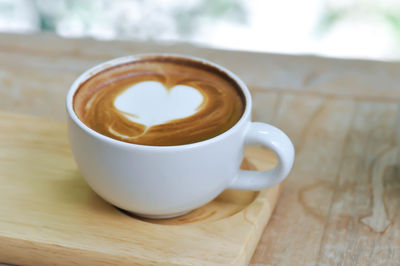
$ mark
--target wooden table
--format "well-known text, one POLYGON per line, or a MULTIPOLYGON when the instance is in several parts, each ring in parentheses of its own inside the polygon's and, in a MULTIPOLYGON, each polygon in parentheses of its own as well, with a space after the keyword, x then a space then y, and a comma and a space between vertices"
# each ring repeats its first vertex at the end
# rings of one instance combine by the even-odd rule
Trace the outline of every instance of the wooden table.
POLYGON ((296 148, 296 161, 293 170, 285 183, 284 190, 275 212, 264 232, 252 260, 253 265, 337 265, 394 265, 400 261, 400 180, 396 166, 396 138, 397 106, 400 94, 400 63, 329 59, 310 56, 296 56, 227 51, 202 48, 194 45, 168 43, 162 44, 131 42, 103 42, 86 39, 82 40, 64 39, 50 35, 27 35, 23 36, 2 34, 0 38, 0 110, 46 117, 58 120, 65 120, 64 97, 69 86, 79 73, 100 62, 113 58, 134 53, 149 52, 165 52, 186 54, 202 57, 216 62, 236 72, 250 87, 254 102, 254 120, 271 123, 283 129, 292 139, 296 148))

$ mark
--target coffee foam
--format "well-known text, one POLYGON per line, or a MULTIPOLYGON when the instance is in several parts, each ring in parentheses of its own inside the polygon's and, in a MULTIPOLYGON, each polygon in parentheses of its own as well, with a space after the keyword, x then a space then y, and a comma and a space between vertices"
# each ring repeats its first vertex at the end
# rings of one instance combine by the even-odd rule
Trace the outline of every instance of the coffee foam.
POLYGON ((192 87, 185 85, 177 85, 169 89, 165 88, 162 83, 154 81, 145 81, 132 85, 115 98, 114 104, 115 108, 119 110, 125 117, 133 122, 145 125, 147 127, 162 124, 174 120, 179 119, 193 115, 199 110, 204 98, 198 90, 192 87))
POLYGON ((137 61, 112 67, 97 74, 81 84, 74 97, 74 110, 81 121, 89 127, 102 134, 118 140, 145 145, 179 145, 197 142, 211 138, 220 134, 232 127, 240 118, 244 111, 244 97, 238 85, 228 75, 213 67, 188 59, 165 57, 150 57, 137 61))

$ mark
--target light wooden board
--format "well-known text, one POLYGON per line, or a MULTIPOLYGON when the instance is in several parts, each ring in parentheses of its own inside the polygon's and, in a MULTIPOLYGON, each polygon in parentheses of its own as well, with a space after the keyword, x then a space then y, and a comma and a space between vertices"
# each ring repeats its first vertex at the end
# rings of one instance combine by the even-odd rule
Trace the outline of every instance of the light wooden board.
POLYGON ((400 260, 400 179, 395 161, 397 144, 395 136, 397 124, 397 111, 400 98, 400 63, 359 60, 349 60, 315 57, 229 51, 206 48, 187 44, 114 41, 105 42, 86 39, 65 39, 51 35, 22 35, 0 34, 0 109, 9 111, 36 115, 65 121, 64 96, 69 86, 82 71, 102 61, 120 56, 142 52, 174 52, 202 57, 216 62, 234 71, 250 88, 253 99, 253 117, 255 121, 268 122, 283 129, 295 143, 296 158, 293 170, 286 180, 279 202, 257 246, 250 265, 398 265, 400 260))
MULTIPOLYGON (((139 219, 126 215, 101 199, 86 184, 77 169, 68 146, 65 124, 32 117, 0 113, 0 261, 8 263, 30 265, 110 265, 154 264, 179 265, 245 265, 250 259, 262 232, 276 204, 280 190, 279 186, 260 192, 227 190, 210 203, 184 216, 172 219, 160 220, 139 219)), ((265 169, 273 167, 276 162, 272 153, 266 150, 255 148, 251 148, 246 151, 246 158, 242 166, 247 169, 265 169)))

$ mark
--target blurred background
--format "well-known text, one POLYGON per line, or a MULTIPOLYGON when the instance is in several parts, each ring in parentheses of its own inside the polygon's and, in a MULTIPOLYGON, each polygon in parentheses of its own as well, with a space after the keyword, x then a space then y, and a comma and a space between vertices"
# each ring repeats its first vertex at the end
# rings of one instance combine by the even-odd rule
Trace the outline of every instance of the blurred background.
POLYGON ((0 0, 0 32, 25 33, 49 32, 70 38, 88 37, 104 40, 120 39, 129 40, 140 40, 189 42, 217 48, 280 53, 301 54, 312 54, 335 57, 377 59, 382 60, 400 60, 400 0, 308 0, 300 1, 282 0, 278 1, 268 0, 99 0, 0 0))

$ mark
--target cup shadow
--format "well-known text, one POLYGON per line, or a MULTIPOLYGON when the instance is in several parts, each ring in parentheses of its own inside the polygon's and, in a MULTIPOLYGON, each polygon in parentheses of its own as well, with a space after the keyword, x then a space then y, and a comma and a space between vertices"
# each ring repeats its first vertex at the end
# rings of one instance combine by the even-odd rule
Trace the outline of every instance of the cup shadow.
MULTIPOLYGON (((209 222, 224 219, 234 215, 244 209, 254 201, 259 193, 258 191, 229 190, 225 190, 223 193, 207 204, 184 215, 167 219, 150 219, 137 216, 129 212, 116 208, 121 212, 133 218, 149 223, 164 225, 183 225, 188 224, 209 222)), ((248 170, 256 170, 256 168, 250 161, 245 158, 242 163, 241 168, 248 170)))

